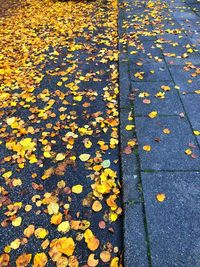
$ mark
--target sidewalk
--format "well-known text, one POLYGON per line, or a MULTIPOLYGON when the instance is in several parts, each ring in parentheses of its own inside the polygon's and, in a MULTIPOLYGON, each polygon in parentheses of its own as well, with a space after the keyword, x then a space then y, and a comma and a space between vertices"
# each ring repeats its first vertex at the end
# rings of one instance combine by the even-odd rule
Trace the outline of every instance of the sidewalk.
POLYGON ((120 6, 119 23, 120 45, 120 112, 121 128, 122 168, 124 187, 125 220, 124 225, 125 267, 140 266, 200 266, 200 229, 199 225, 200 217, 200 154, 200 68, 200 3, 194 0, 182 1, 121 1, 120 6), (133 124, 134 130, 130 131, 133 124))

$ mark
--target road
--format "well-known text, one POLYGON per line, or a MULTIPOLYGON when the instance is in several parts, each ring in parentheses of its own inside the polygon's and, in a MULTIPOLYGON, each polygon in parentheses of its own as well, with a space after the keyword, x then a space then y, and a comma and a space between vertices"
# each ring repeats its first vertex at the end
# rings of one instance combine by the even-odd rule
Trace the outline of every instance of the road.
POLYGON ((0 245, 1 254, 0 259, 1 266, 56 266, 118 266, 121 258, 122 242, 121 190, 118 133, 119 120, 118 115, 118 73, 117 62, 118 58, 117 17, 117 1, 102 2, 84 1, 27 1, 23 5, 12 7, 11 11, 1 11, 0 42, 0 94, 0 115, 1 119, 0 140, 1 183, 0 192, 0 237, 2 241, 0 245))

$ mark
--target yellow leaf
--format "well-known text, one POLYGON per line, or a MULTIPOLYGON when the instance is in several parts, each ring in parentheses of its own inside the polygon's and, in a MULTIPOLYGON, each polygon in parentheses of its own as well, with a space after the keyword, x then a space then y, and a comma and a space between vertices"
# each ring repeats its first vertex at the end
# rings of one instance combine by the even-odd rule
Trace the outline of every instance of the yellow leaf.
POLYGON ((116 221, 118 217, 118 215, 116 213, 112 212, 109 214, 109 220, 112 222, 116 221))
POLYGON ((32 206, 28 204, 25 206, 25 211, 28 212, 32 209, 32 206))
POLYGON ((6 121, 8 125, 11 125, 15 122, 16 118, 14 117, 10 117, 12 118, 8 118, 6 121))
POLYGON ((81 101, 83 97, 80 95, 76 96, 75 96, 72 98, 76 101, 81 101))
POLYGON ((64 237, 62 238, 56 239, 51 242, 50 247, 55 246, 57 248, 58 252, 62 253, 68 256, 71 256, 73 254, 75 247, 75 245, 73 240, 70 236, 69 238, 64 237))
POLYGON ((78 194, 82 193, 83 189, 83 186, 81 185, 76 185, 72 187, 72 192, 78 194))
POLYGON ((151 151, 151 146, 149 145, 145 145, 144 147, 143 145, 143 150, 148 151, 148 152, 151 151))
POLYGON ((35 155, 33 154, 32 154, 29 159, 29 162, 32 164, 37 162, 38 161, 35 155))
POLYGON ((48 212, 48 214, 51 215, 53 214, 57 214, 59 210, 59 205, 56 203, 52 202, 47 206, 48 212))
POLYGON ((148 97, 149 95, 149 93, 147 92, 142 92, 137 96, 140 98, 148 97))
POLYGON ((125 129, 128 131, 130 131, 134 129, 136 127, 133 125, 127 125, 125 129))
POLYGON ((14 187, 22 185, 22 183, 21 179, 13 179, 12 182, 12 184, 14 187))
POLYGON ((153 8, 155 5, 155 3, 151 1, 150 0, 147 4, 148 9, 149 8, 153 8))
POLYGON ((163 133, 168 134, 170 134, 171 131, 167 128, 165 128, 164 130, 163 128, 163 133))
POLYGON ((119 258, 118 257, 114 257, 111 262, 110 267, 119 267, 119 258))
POLYGON ((58 82, 57 83, 58 86, 62 86, 62 81, 60 81, 58 82))
POLYGON ((9 179, 11 177, 12 173, 12 171, 9 171, 7 172, 2 175, 4 177, 2 178, 9 179))
POLYGON ((50 153, 50 152, 45 151, 43 154, 45 158, 51 158, 52 157, 50 153))
POLYGON ((148 114, 148 115, 150 118, 154 118, 157 117, 158 113, 157 111, 153 111, 148 114))
POLYGON ((90 154, 81 154, 79 157, 80 160, 84 162, 88 160, 90 158, 90 154))
POLYGON ((196 130, 194 130, 193 133, 198 136, 200 135, 200 131, 196 130))
POLYGON ((158 193, 156 197, 157 201, 162 202, 166 199, 166 198, 165 194, 161 193, 159 193, 159 195, 158 193))
POLYGON ((185 154, 190 155, 192 154, 192 150, 190 149, 186 149, 185 152, 185 154))
POLYGON ((47 264, 48 260, 48 259, 45 253, 43 252, 41 253, 37 253, 34 257, 33 263, 33 267, 43 267, 47 264))
POLYGON ((20 243, 20 239, 15 239, 15 240, 11 242, 10 246, 12 249, 16 249, 19 248, 21 241, 20 243))
POLYGON ((31 141, 33 140, 30 138, 26 138, 20 141, 20 145, 26 150, 29 150, 33 149, 36 145, 36 143, 31 141))
POLYGON ((162 84, 161 89, 163 89, 165 91, 170 91, 171 89, 169 86, 163 85, 162 84))
POLYGON ((22 221, 22 217, 18 217, 12 221, 12 225, 15 227, 20 226, 22 221))
POLYGON ((58 153, 56 157, 56 161, 63 161, 61 160, 65 159, 66 155, 65 155, 62 153, 58 153))
POLYGON ((35 236, 40 239, 43 239, 47 236, 48 232, 46 229, 42 228, 39 228, 35 230, 35 236))
POLYGON ((70 230, 70 226, 69 221, 63 221, 62 223, 58 225, 57 230, 60 232, 66 233, 67 232, 70 230))

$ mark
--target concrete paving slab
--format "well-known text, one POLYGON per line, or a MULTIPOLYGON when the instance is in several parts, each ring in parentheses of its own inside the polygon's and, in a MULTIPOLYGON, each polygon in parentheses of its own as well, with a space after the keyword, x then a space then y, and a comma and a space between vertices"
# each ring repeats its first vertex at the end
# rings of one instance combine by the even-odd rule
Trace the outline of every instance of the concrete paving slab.
POLYGON ((141 204, 129 204, 125 205, 125 211, 126 217, 125 215, 124 230, 124 235, 125 246, 124 257, 125 261, 124 263, 126 267, 145 267, 149 266, 148 263, 147 252, 146 241, 144 224, 142 206, 141 204))
POLYGON ((147 115, 153 110, 157 110, 159 114, 166 115, 179 115, 182 111, 183 113, 183 109, 177 89, 175 89, 174 84, 174 83, 169 81, 167 82, 132 82, 132 90, 134 90, 138 89, 137 97, 135 98, 134 105, 134 110, 136 115, 147 115), (171 90, 166 92, 160 87, 164 85, 169 86, 171 90), (149 94, 148 98, 141 95, 141 94, 145 92, 149 94), (164 93, 164 98, 159 97, 159 92, 164 93), (146 103, 146 99, 151 101, 150 105, 148 101, 146 103))
MULTIPOLYGON (((200 118, 199 114, 200 104, 200 95, 196 94, 189 94, 187 95, 181 95, 182 100, 186 111, 193 129, 193 130, 197 130, 200 131, 200 118)), ((197 135, 196 137, 198 141, 198 142, 200 146, 200 135, 197 135)))
POLYGON ((134 81, 162 81, 171 80, 171 77, 169 71, 168 72, 167 65, 163 62, 156 62, 152 60, 148 59, 145 59, 142 66, 139 66, 135 65, 135 62, 130 62, 130 69, 131 79, 134 81), (140 72, 143 78, 141 79, 135 76, 140 72))
POLYGON ((153 267, 162 266, 195 267, 200 266, 200 228, 199 224, 200 216, 200 173, 194 172, 161 172, 159 173, 143 173, 142 178, 143 190, 145 202, 145 206, 150 244, 152 264, 153 267), (163 193, 167 196, 164 202, 158 202, 155 196, 159 193, 163 193))
MULTIPOLYGON (((184 66, 170 66, 169 68, 172 76, 176 85, 180 86, 180 92, 194 92, 195 90, 199 90, 200 78, 200 76, 193 77, 191 76, 194 72, 194 70, 185 71, 184 68, 184 66)), ((200 63, 200 58, 199 60, 199 65, 200 63)))
POLYGON ((141 166, 141 170, 200 170, 200 152, 195 138, 193 134, 189 124, 186 118, 181 118, 177 116, 169 116, 165 117, 161 117, 152 119, 145 117, 136 117, 136 127, 139 146, 139 151, 141 166), (196 158, 192 158, 191 155, 186 155, 185 150, 190 149, 196 158), (147 145, 151 145, 151 151, 145 151, 142 147, 147 145), (170 129, 170 134, 164 134, 163 131, 165 129, 170 129))

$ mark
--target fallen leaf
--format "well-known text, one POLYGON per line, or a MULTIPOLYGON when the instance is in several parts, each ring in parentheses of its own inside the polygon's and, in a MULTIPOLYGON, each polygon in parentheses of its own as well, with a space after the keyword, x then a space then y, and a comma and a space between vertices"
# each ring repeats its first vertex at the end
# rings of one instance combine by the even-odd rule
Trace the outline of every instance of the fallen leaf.
POLYGON ((29 237, 33 235, 35 230, 35 226, 33 225, 29 225, 28 227, 24 229, 24 232, 23 232, 25 236, 29 238, 29 237))
POLYGON ((46 229, 42 228, 38 228, 35 230, 35 234, 36 238, 43 239, 48 235, 48 231, 46 229))
POLYGON ((93 205, 92 206, 92 210, 96 211, 94 212, 100 212, 98 211, 102 210, 102 203, 101 205, 100 201, 96 201, 98 200, 94 201, 93 205))
POLYGON ((110 160, 104 160, 101 164, 102 167, 105 168, 109 168, 111 163, 110 160))
POLYGON ((52 215, 51 220, 51 224, 58 225, 61 223, 62 219, 62 213, 58 212, 60 213, 54 214, 52 215))
POLYGON ((147 152, 151 151, 151 146, 150 145, 146 145, 142 147, 144 148, 142 149, 145 151, 149 151, 147 152))
POLYGON ((12 221, 12 225, 15 227, 17 227, 21 225, 22 221, 22 217, 18 217, 12 221))
POLYGON ((48 261, 48 259, 45 253, 43 252, 41 253, 37 253, 34 257, 33 263, 33 267, 42 267, 46 266, 46 265, 48 261))
POLYGON ((69 231, 70 230, 70 226, 69 221, 64 221, 58 225, 57 230, 60 232, 65 233, 69 231))
POLYGON ((148 114, 148 115, 150 118, 154 118, 157 117, 158 113, 157 111, 153 111, 148 114))
POLYGON ((72 192, 76 194, 78 194, 82 193, 83 189, 83 186, 81 185, 76 185, 72 187, 72 192))
POLYGON ((81 161, 85 162, 86 161, 90 158, 90 154, 81 154, 79 157, 81 161))
POLYGON ((105 263, 110 261, 111 257, 111 253, 107 251, 102 251, 100 254, 100 256, 101 260, 105 263))
POLYGON ((16 261, 16 266, 19 267, 24 267, 28 266, 29 262, 30 263, 32 256, 33 255, 29 254, 24 253, 18 257, 16 261))
POLYGON ((162 202, 166 199, 166 195, 162 193, 159 193, 159 195, 158 193, 156 197, 157 201, 162 202))
POLYGON ((0 257, 0 266, 3 267, 9 266, 10 258, 9 254, 3 253, 5 254, 1 254, 0 257))
POLYGON ((99 261, 99 260, 94 258, 95 254, 90 254, 88 258, 87 263, 90 267, 94 267, 98 265, 99 261))
POLYGON ((56 161, 61 161, 65 159, 66 155, 62 153, 58 153, 56 157, 56 161))

